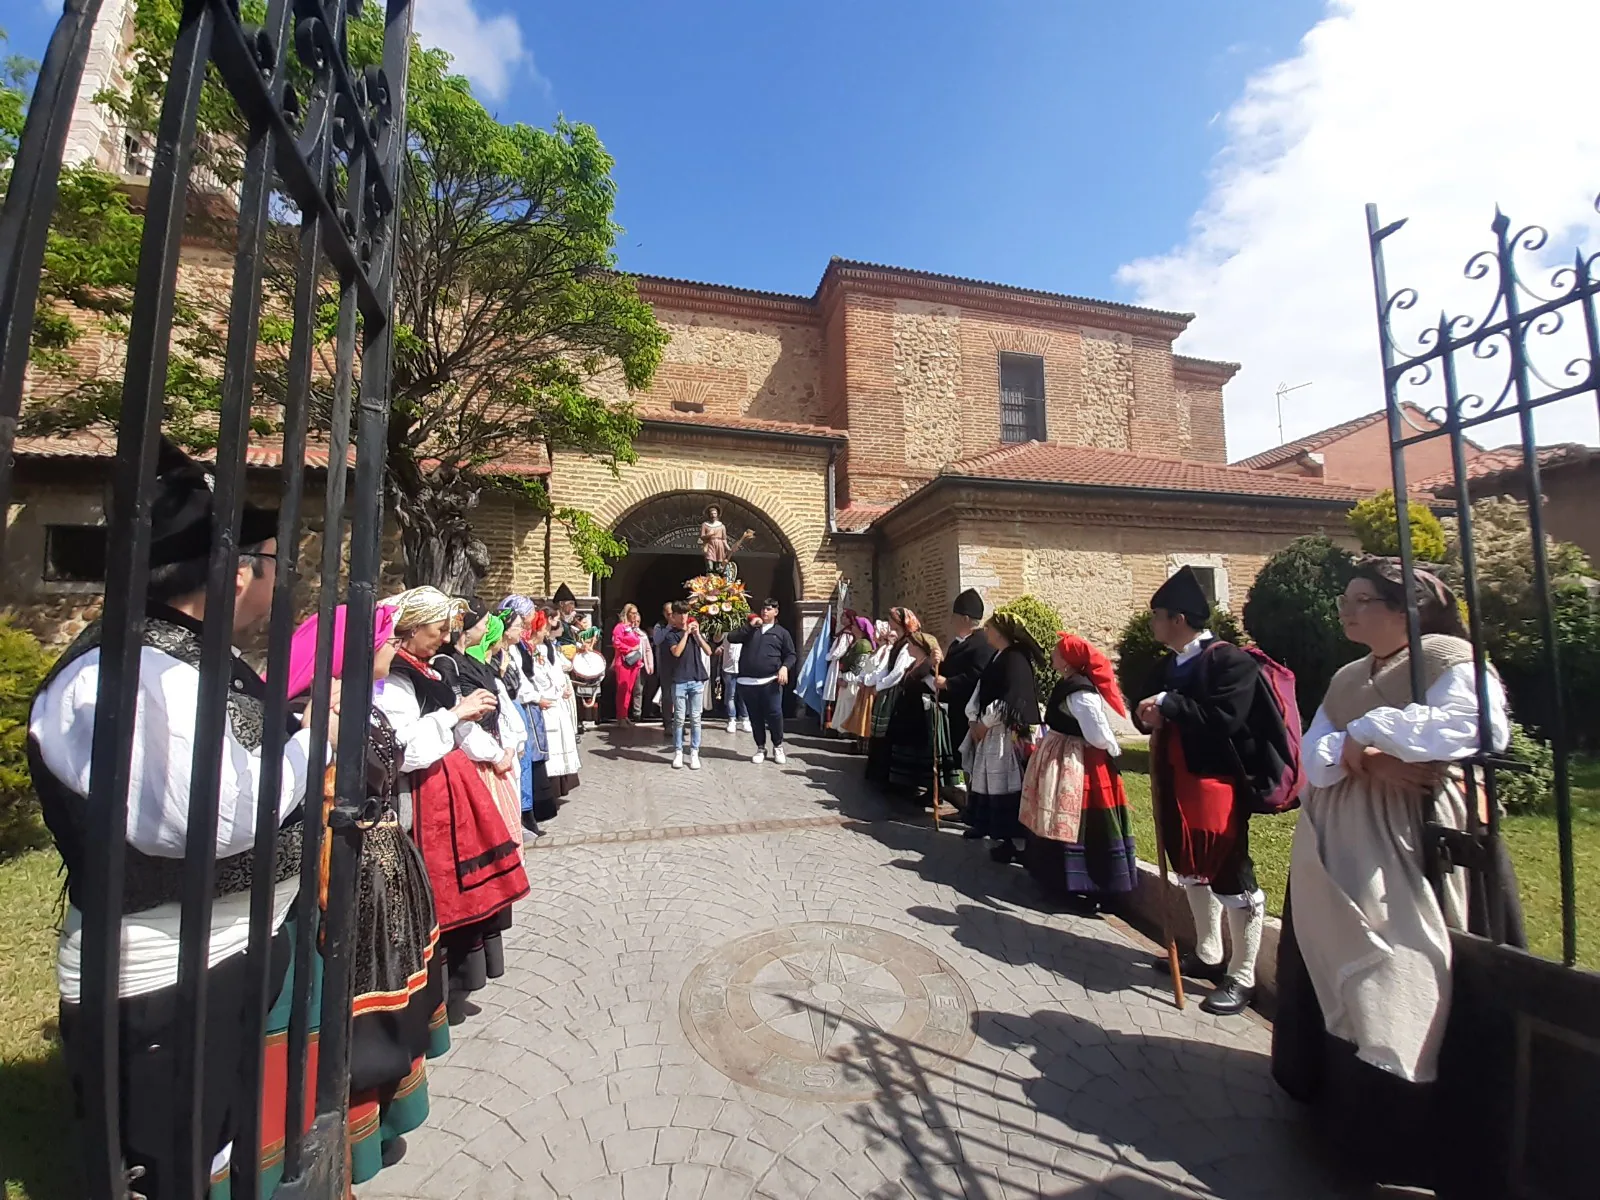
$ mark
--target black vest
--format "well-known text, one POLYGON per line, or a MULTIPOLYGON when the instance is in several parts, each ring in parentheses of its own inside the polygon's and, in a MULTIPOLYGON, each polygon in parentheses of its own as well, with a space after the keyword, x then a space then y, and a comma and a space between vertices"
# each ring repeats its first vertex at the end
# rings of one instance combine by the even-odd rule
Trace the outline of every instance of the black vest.
MULTIPOLYGON (((43 816, 66 866, 68 897, 75 908, 83 909, 83 873, 90 828, 88 801, 54 776, 45 765, 36 739, 29 735, 27 750, 30 771, 43 816)), ((122 908, 125 915, 181 900, 184 859, 150 856, 130 846, 126 846, 122 908)), ((228 724, 236 740, 250 750, 259 749, 263 741, 265 682, 235 655, 228 701, 228 724)), ((200 624, 185 615, 152 603, 146 622, 143 645, 162 652, 198 670, 201 654, 200 624)), ((284 822, 277 835, 276 882, 296 878, 300 869, 302 839, 301 808, 297 808, 284 822)), ((213 894, 220 897, 248 891, 252 886, 254 849, 216 860, 213 894)), ((84 630, 48 673, 34 699, 78 659, 101 645, 102 627, 98 619, 84 630)))

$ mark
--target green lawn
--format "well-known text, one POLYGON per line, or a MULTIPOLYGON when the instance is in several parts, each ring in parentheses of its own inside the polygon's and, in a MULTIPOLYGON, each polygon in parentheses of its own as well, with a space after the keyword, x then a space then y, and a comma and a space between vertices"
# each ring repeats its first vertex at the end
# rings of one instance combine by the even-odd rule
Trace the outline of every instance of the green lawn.
MULTIPOLYGON (((1505 818, 1502 829, 1518 875, 1531 949, 1544 957, 1561 958, 1561 920, 1558 843, 1554 816, 1519 816, 1505 818)), ((1573 760, 1574 850, 1576 865, 1579 961, 1589 969, 1600 970, 1600 760, 1573 760)), ((1286 885, 1295 814, 1276 817, 1256 817, 1251 824, 1251 847, 1260 883, 1267 896, 1269 911, 1279 915, 1286 885)), ((1155 862, 1154 828, 1151 814, 1147 751, 1131 745, 1124 755, 1124 776, 1140 857, 1155 862)))
POLYGON ((59 860, 53 850, 31 850, 10 858, 0 858, 0 1178, 4 1178, 5 1200, 67 1200, 76 1193, 65 1165, 70 1161, 72 1132, 69 1090, 55 1033, 57 1007, 54 968, 60 892, 59 860))

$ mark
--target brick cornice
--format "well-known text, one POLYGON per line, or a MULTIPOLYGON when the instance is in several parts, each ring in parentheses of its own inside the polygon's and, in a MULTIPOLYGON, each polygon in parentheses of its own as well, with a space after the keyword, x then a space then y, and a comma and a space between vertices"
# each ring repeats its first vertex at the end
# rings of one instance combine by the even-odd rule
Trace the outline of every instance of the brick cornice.
POLYGON ((820 315, 814 298, 746 289, 730 286, 651 276, 634 276, 634 282, 639 296, 654 307, 700 312, 711 312, 750 319, 783 321, 789 323, 817 324, 820 315))
POLYGON ((1174 376, 1180 382, 1200 383, 1221 387, 1231 381, 1241 368, 1240 364, 1225 361, 1204 359, 1175 354, 1173 358, 1174 376))

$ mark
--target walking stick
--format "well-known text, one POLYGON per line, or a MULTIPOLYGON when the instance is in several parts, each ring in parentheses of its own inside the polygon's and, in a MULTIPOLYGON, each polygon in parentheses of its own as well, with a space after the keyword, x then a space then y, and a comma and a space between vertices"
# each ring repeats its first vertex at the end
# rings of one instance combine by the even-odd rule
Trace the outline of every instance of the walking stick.
POLYGON ((933 721, 932 726, 933 794, 933 816, 936 832, 941 829, 940 814, 941 805, 940 790, 941 767, 938 741, 940 728, 940 707, 936 693, 932 693, 932 703, 933 721))
POLYGON ((1168 861, 1164 845, 1161 812, 1159 757, 1165 730, 1157 730, 1150 740, 1150 778, 1156 849, 1162 888, 1160 909, 1161 913, 1162 939, 1166 947, 1176 1005, 1179 1010, 1185 1009, 1185 996, 1176 941, 1171 931, 1168 910, 1168 861))

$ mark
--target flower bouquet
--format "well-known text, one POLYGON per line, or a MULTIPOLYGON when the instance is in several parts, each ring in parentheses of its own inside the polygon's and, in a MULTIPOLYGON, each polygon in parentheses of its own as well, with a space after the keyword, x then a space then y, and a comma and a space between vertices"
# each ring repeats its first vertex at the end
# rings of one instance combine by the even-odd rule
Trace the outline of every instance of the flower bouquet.
POLYGON ((744 625, 750 614, 749 598, 743 583, 713 574, 706 574, 687 581, 685 585, 689 591, 688 601, 691 613, 707 635, 717 636, 744 625))

